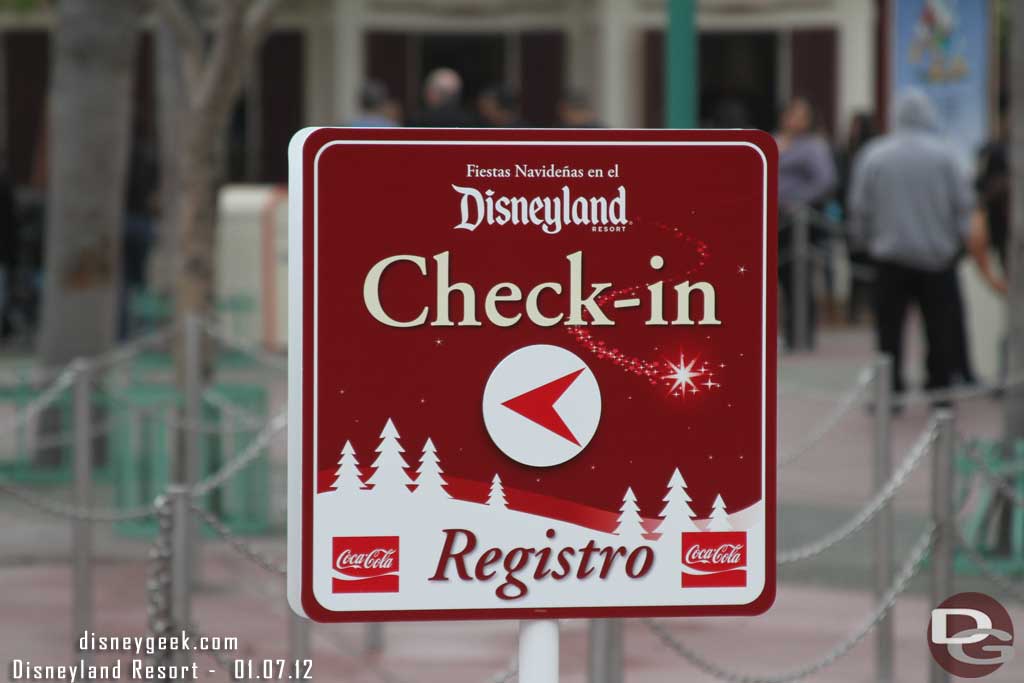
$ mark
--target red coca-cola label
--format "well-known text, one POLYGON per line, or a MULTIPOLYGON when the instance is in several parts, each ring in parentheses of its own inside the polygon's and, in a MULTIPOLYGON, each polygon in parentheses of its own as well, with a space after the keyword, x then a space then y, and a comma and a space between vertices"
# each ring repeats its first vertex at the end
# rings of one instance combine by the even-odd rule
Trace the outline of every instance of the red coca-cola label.
POLYGON ((333 564, 332 589, 333 593, 372 593, 399 592, 399 536, 364 536, 362 537, 333 537, 333 564))
POLYGON ((705 531, 682 533, 682 560, 683 568, 681 584, 683 588, 710 587, 742 587, 746 585, 747 577, 747 540, 745 531, 732 531, 724 532, 705 531))

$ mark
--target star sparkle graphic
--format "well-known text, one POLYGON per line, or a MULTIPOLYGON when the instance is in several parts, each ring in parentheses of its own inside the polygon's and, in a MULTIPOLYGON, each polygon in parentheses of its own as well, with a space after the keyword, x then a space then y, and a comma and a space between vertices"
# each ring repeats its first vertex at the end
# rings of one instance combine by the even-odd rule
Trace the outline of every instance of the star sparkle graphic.
POLYGON ((702 370, 693 368, 697 362, 695 358, 687 365, 684 355, 680 354, 679 365, 669 362, 667 362, 672 371, 662 379, 672 380, 673 383, 669 391, 674 395, 677 389, 681 389, 684 396, 688 387, 691 389, 691 393, 697 393, 695 380, 701 376, 702 370))

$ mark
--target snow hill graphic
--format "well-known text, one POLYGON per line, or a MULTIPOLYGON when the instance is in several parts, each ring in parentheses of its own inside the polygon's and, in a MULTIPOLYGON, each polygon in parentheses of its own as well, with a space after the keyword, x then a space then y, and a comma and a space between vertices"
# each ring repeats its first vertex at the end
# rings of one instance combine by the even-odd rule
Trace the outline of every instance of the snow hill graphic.
POLYGON ((699 604, 747 604, 759 595, 765 582, 765 533, 762 501, 729 515, 723 496, 716 496, 705 520, 697 516, 683 474, 676 468, 670 474, 655 517, 643 518, 641 502, 627 480, 617 510, 602 510, 536 492, 507 487, 497 472, 486 481, 470 481, 445 474, 445 444, 428 437, 407 461, 397 425, 388 418, 371 453, 371 445, 342 441, 340 458, 326 470, 313 506, 312 572, 314 597, 327 609, 350 612, 385 610, 479 609, 513 607, 545 609, 568 604, 588 606, 699 604), (397 571, 386 576, 382 568, 385 561, 397 571), (361 575, 347 569, 350 565, 365 570, 361 575))
POLYGON ((573 524, 640 543, 658 539, 665 533, 746 530, 758 519, 760 503, 731 515, 721 495, 716 496, 708 518, 700 519, 692 508, 686 482, 678 468, 671 472, 659 517, 646 519, 641 516, 637 498, 630 486, 626 488, 613 527, 605 522, 607 514, 594 510, 590 516, 582 512, 557 516, 544 496, 516 491, 516 499, 524 502, 515 508, 510 508, 504 486, 498 473, 492 476, 484 503, 455 497, 449 491, 449 483, 442 468, 437 446, 428 437, 422 447, 414 478, 410 473, 400 435, 393 420, 388 418, 380 435, 380 442, 374 450, 376 456, 367 469, 371 474, 363 476, 358 452, 349 440, 344 443, 330 486, 322 488, 317 497, 318 503, 342 499, 349 514, 355 509, 376 508, 393 500, 396 509, 408 509, 411 504, 419 511, 443 504, 482 506, 573 524))

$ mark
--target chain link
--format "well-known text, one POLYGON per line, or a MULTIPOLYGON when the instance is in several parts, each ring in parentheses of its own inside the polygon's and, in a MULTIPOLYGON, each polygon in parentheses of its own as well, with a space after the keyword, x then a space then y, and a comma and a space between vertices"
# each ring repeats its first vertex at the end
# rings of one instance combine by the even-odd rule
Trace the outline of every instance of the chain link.
POLYGON ((996 569, 990 563, 966 538, 962 530, 958 526, 957 531, 957 539, 959 544, 966 553, 971 562, 983 575, 994 583, 1002 590, 1024 604, 1024 592, 1019 585, 1004 576, 996 569))
POLYGON ((287 575, 287 564, 270 558, 236 535, 220 520, 214 515, 193 502, 191 509, 199 518, 214 530, 217 534, 240 554, 272 574, 287 575))
POLYGON ((194 486, 191 491, 193 498, 205 496, 228 481, 239 471, 260 457, 262 451, 279 432, 285 429, 287 422, 287 411, 283 411, 268 422, 261 431, 257 434, 246 448, 228 462, 217 472, 194 486))
POLYGON ((0 482, 0 492, 7 494, 29 506, 51 515, 78 520, 96 522, 120 522, 147 518, 156 515, 156 510, 153 504, 135 507, 122 510, 96 508, 83 506, 79 506, 51 501, 43 496, 6 483, 0 482))
POLYGON ((805 679, 825 669, 847 654, 858 644, 883 620, 893 607, 897 598, 905 591, 910 582, 919 572, 934 542, 936 527, 931 523, 914 545, 909 556, 892 584, 865 623, 848 637, 823 656, 810 663, 786 673, 769 676, 757 676, 731 672, 708 660, 677 639, 659 622, 649 619, 643 621, 665 646, 705 673, 729 683, 788 683, 805 679))
POLYGON ((511 683, 518 680, 518 666, 517 662, 513 661, 508 668, 494 674, 488 679, 486 683, 511 683))
POLYGON ((981 456, 977 455, 973 447, 968 447, 963 449, 964 453, 979 466, 977 470, 987 482, 998 490, 1017 507, 1024 507, 1024 497, 1016 490, 1004 479, 989 469, 988 465, 981 456))
POLYGON ((202 328, 210 337, 224 345, 248 356, 258 361, 265 366, 277 371, 287 371, 287 361, 265 351, 253 344, 236 336, 207 319, 202 324, 202 328))
MULTIPOLYGON (((155 504, 158 526, 157 533, 150 551, 146 587, 147 617, 150 631, 155 637, 168 636, 174 632, 175 626, 172 621, 170 604, 171 562, 172 553, 171 540, 172 521, 170 504, 166 496, 162 495, 156 499, 155 504)), ((161 651, 154 654, 152 658, 154 665, 169 665, 172 659, 170 651, 161 651)))
POLYGON ((40 413, 55 402, 60 395, 72 385, 81 368, 80 364, 72 363, 50 385, 25 405, 23 409, 0 425, 0 436, 4 436, 26 425, 40 413))
POLYGON ((834 531, 827 534, 819 540, 796 548, 779 551, 777 560, 778 564, 790 564, 816 556, 860 530, 892 499, 896 492, 906 481, 909 476, 929 452, 937 436, 937 424, 933 419, 887 482, 854 517, 834 531))
POLYGON ((796 447, 781 455, 779 459, 779 468, 784 467, 816 448, 822 441, 839 423, 842 419, 860 400, 867 387, 871 385, 875 375, 874 367, 868 366, 861 370, 854 385, 841 399, 826 418, 819 422, 818 426, 796 447))

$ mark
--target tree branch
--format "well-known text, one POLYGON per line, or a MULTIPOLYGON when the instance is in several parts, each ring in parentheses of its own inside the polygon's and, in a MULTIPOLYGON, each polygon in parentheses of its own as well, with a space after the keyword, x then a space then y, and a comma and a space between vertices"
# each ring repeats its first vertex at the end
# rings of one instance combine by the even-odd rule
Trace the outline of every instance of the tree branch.
POLYGON ((281 0, 256 0, 249 8, 246 18, 246 42, 252 51, 261 43, 270 26, 274 14, 281 4, 281 0))
POLYGON ((247 0, 222 0, 218 3, 220 9, 217 29, 214 36, 212 50, 204 69, 198 88, 196 100, 199 107, 212 112, 226 110, 235 99, 240 83, 240 77, 245 56, 243 52, 245 33, 244 29, 247 0))
POLYGON ((201 27, 180 0, 156 0, 157 9, 172 33, 182 55, 182 70, 187 92, 191 92, 197 82, 203 59, 203 32, 201 27))

